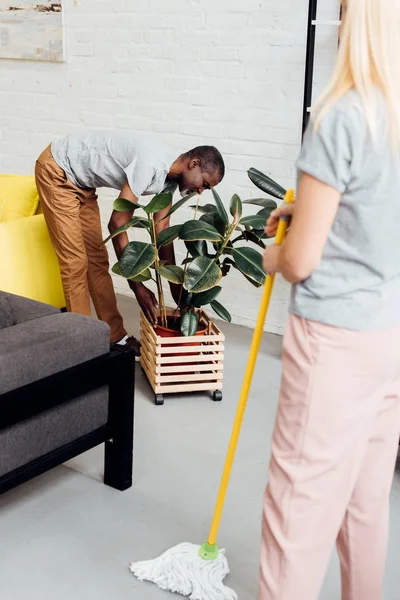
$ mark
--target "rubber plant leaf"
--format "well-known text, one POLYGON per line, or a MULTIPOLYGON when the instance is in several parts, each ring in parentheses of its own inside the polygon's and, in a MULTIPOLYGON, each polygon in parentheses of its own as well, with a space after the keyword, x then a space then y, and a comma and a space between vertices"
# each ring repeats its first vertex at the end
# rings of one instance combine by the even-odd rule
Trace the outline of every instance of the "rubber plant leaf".
POLYGON ((192 310, 188 310, 182 315, 180 323, 180 328, 182 335, 186 337, 190 337, 195 335, 198 329, 199 315, 192 310))
POLYGON ((210 258, 201 256, 194 259, 188 266, 185 274, 184 283, 184 288, 190 292, 197 293, 208 290, 216 286, 222 277, 222 271, 215 262, 210 258))
POLYGON ((178 238, 181 225, 174 225, 160 232, 157 237, 157 247, 160 248, 163 246, 168 245, 173 242, 177 238, 178 238))
POLYGON ((190 220, 183 224, 180 230, 179 235, 180 239, 184 241, 192 241, 205 240, 215 242, 222 242, 222 237, 214 227, 203 221, 197 220, 190 220))
POLYGON ((243 274, 256 282, 260 284, 264 284, 266 276, 262 263, 262 255, 255 249, 247 247, 241 247, 239 248, 234 248, 232 254, 235 263, 243 274))
POLYGON ((151 266, 155 261, 157 254, 156 249, 151 244, 140 242, 130 242, 125 248, 119 261, 120 272, 122 276, 128 279, 135 277, 151 266))
POLYGON ((113 210, 119 212, 130 212, 139 208, 143 208, 144 207, 137 203, 123 198, 118 198, 114 201, 113 206, 113 210))
POLYGON ((257 169, 253 168, 248 170, 248 175, 250 179, 259 189, 268 194, 276 198, 280 199, 284 199, 286 192, 286 190, 271 178, 257 169))

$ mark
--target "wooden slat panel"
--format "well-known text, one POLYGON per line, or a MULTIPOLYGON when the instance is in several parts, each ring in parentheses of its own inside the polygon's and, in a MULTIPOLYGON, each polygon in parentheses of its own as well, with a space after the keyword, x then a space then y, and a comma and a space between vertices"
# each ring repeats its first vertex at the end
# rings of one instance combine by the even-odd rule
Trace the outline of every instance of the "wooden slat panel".
POLYGON ((157 356, 157 364, 160 365, 180 363, 192 363, 201 362, 218 361, 222 361, 224 357, 224 353, 212 353, 210 354, 199 354, 192 356, 157 356))
POLYGON ((146 337, 148 337, 153 340, 152 341, 156 342, 157 338, 156 334, 154 330, 145 318, 142 318, 140 322, 140 326, 142 331, 145 333, 146 337))
POLYGON ((226 339, 222 334, 217 335, 197 336, 192 336, 186 337, 182 336, 176 337, 166 338, 154 335, 152 335, 148 328, 143 326, 142 323, 140 331, 142 337, 145 337, 150 340, 154 344, 163 346, 166 345, 176 345, 191 344, 195 343, 196 345, 203 344, 222 342, 226 339))
POLYGON ((158 374, 168 373, 187 372, 193 372, 194 367, 197 371, 202 372, 223 371, 224 367, 223 363, 216 363, 206 364, 196 363, 196 365, 175 365, 163 366, 157 365, 155 372, 158 374))
POLYGON ((212 382, 215 381, 219 381, 223 379, 222 373, 216 373, 200 374, 194 373, 185 375, 181 374, 171 375, 156 375, 155 380, 157 385, 162 385, 168 383, 180 383, 187 382, 194 383, 204 381, 212 382))
POLYGON ((148 364, 148 367, 152 375, 155 376, 156 370, 155 372, 156 367, 154 363, 154 355, 148 352, 144 345, 142 345, 141 354, 144 358, 148 364))
POLYGON ((211 344, 207 346, 203 346, 181 347, 166 347, 157 346, 156 351, 157 354, 167 355, 170 354, 194 354, 220 351, 224 351, 224 345, 220 343, 216 344, 211 344))
POLYGON ((148 338, 142 337, 141 340, 141 346, 146 349, 147 353, 153 358, 153 362, 155 362, 154 359, 155 355, 156 357, 155 350, 155 346, 149 342, 148 338))
POLYGON ((173 345, 187 344, 191 344, 193 343, 198 344, 205 343, 224 342, 224 335, 205 335, 203 336, 186 336, 170 337, 171 338, 157 336, 157 345, 168 345, 175 344, 173 345))
POLYGON ((209 336, 187 337, 182 336, 175 338, 162 338, 158 336, 153 337, 148 335, 149 331, 141 326, 140 332, 141 338, 145 338, 153 345, 162 346, 166 345, 171 346, 183 346, 186 344, 188 348, 192 347, 188 344, 205 345, 212 344, 216 343, 223 342, 225 338, 221 335, 219 336, 215 335, 209 336))
POLYGON ((156 388, 158 393, 164 394, 167 393, 180 393, 200 391, 211 391, 218 390, 222 389, 222 382, 217 382, 215 383, 203 383, 191 384, 187 383, 180 385, 169 384, 165 385, 160 385, 156 388))

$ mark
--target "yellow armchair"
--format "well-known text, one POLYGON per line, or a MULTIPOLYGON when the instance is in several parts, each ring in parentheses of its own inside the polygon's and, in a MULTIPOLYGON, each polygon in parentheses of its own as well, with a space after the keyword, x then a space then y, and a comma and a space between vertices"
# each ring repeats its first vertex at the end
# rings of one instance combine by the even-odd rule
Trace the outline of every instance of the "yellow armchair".
POLYGON ((50 240, 48 230, 43 216, 41 212, 34 177, 15 175, 0 175, 0 290, 19 295, 49 304, 58 308, 65 308, 65 302, 58 261, 50 240))

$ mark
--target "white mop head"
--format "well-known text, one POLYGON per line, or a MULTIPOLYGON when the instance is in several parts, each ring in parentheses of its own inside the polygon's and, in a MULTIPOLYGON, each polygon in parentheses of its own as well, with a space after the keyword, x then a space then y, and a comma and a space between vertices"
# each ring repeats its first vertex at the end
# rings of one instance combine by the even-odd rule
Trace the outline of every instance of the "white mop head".
POLYGON ((234 591, 223 584, 223 580, 230 573, 224 550, 220 550, 218 556, 215 560, 205 560, 199 556, 200 546, 189 543, 182 543, 168 550, 157 559, 131 563, 130 570, 139 580, 155 583, 160 589, 180 594, 194 600, 237 600, 238 596, 234 591))

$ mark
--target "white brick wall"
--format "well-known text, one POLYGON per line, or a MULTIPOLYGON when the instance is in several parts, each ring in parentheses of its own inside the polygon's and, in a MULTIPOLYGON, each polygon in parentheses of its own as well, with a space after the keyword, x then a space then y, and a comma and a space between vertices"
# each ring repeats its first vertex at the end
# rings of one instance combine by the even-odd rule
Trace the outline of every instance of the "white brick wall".
MULTIPOLYGON (((225 156, 228 172, 219 192, 227 202, 234 191, 246 198, 257 193, 248 180, 245 170, 253 166, 268 172, 284 186, 294 185, 294 164, 300 144, 307 12, 308 0, 112 0, 64 0, 67 61, 62 64, 0 60, 0 172, 32 173, 36 157, 52 139, 86 127, 127 128, 144 131, 167 140, 179 153, 203 142, 217 145, 225 156)), ((237 323, 252 325, 255 320, 260 293, 236 273, 225 280, 221 299, 231 311, 237 323)), ((336 49, 336 31, 326 28, 318 36, 317 84, 325 83, 336 49)), ((278 281, 269 317, 268 329, 280 333, 285 320, 288 294, 287 286, 278 281)), ((103 221, 106 227, 115 192, 101 190, 100 199, 103 221)), ((321 16, 337 18, 339 0, 320 0, 321 16)), ((117 290, 126 293, 128 288, 121 279, 115 279, 117 290)))

